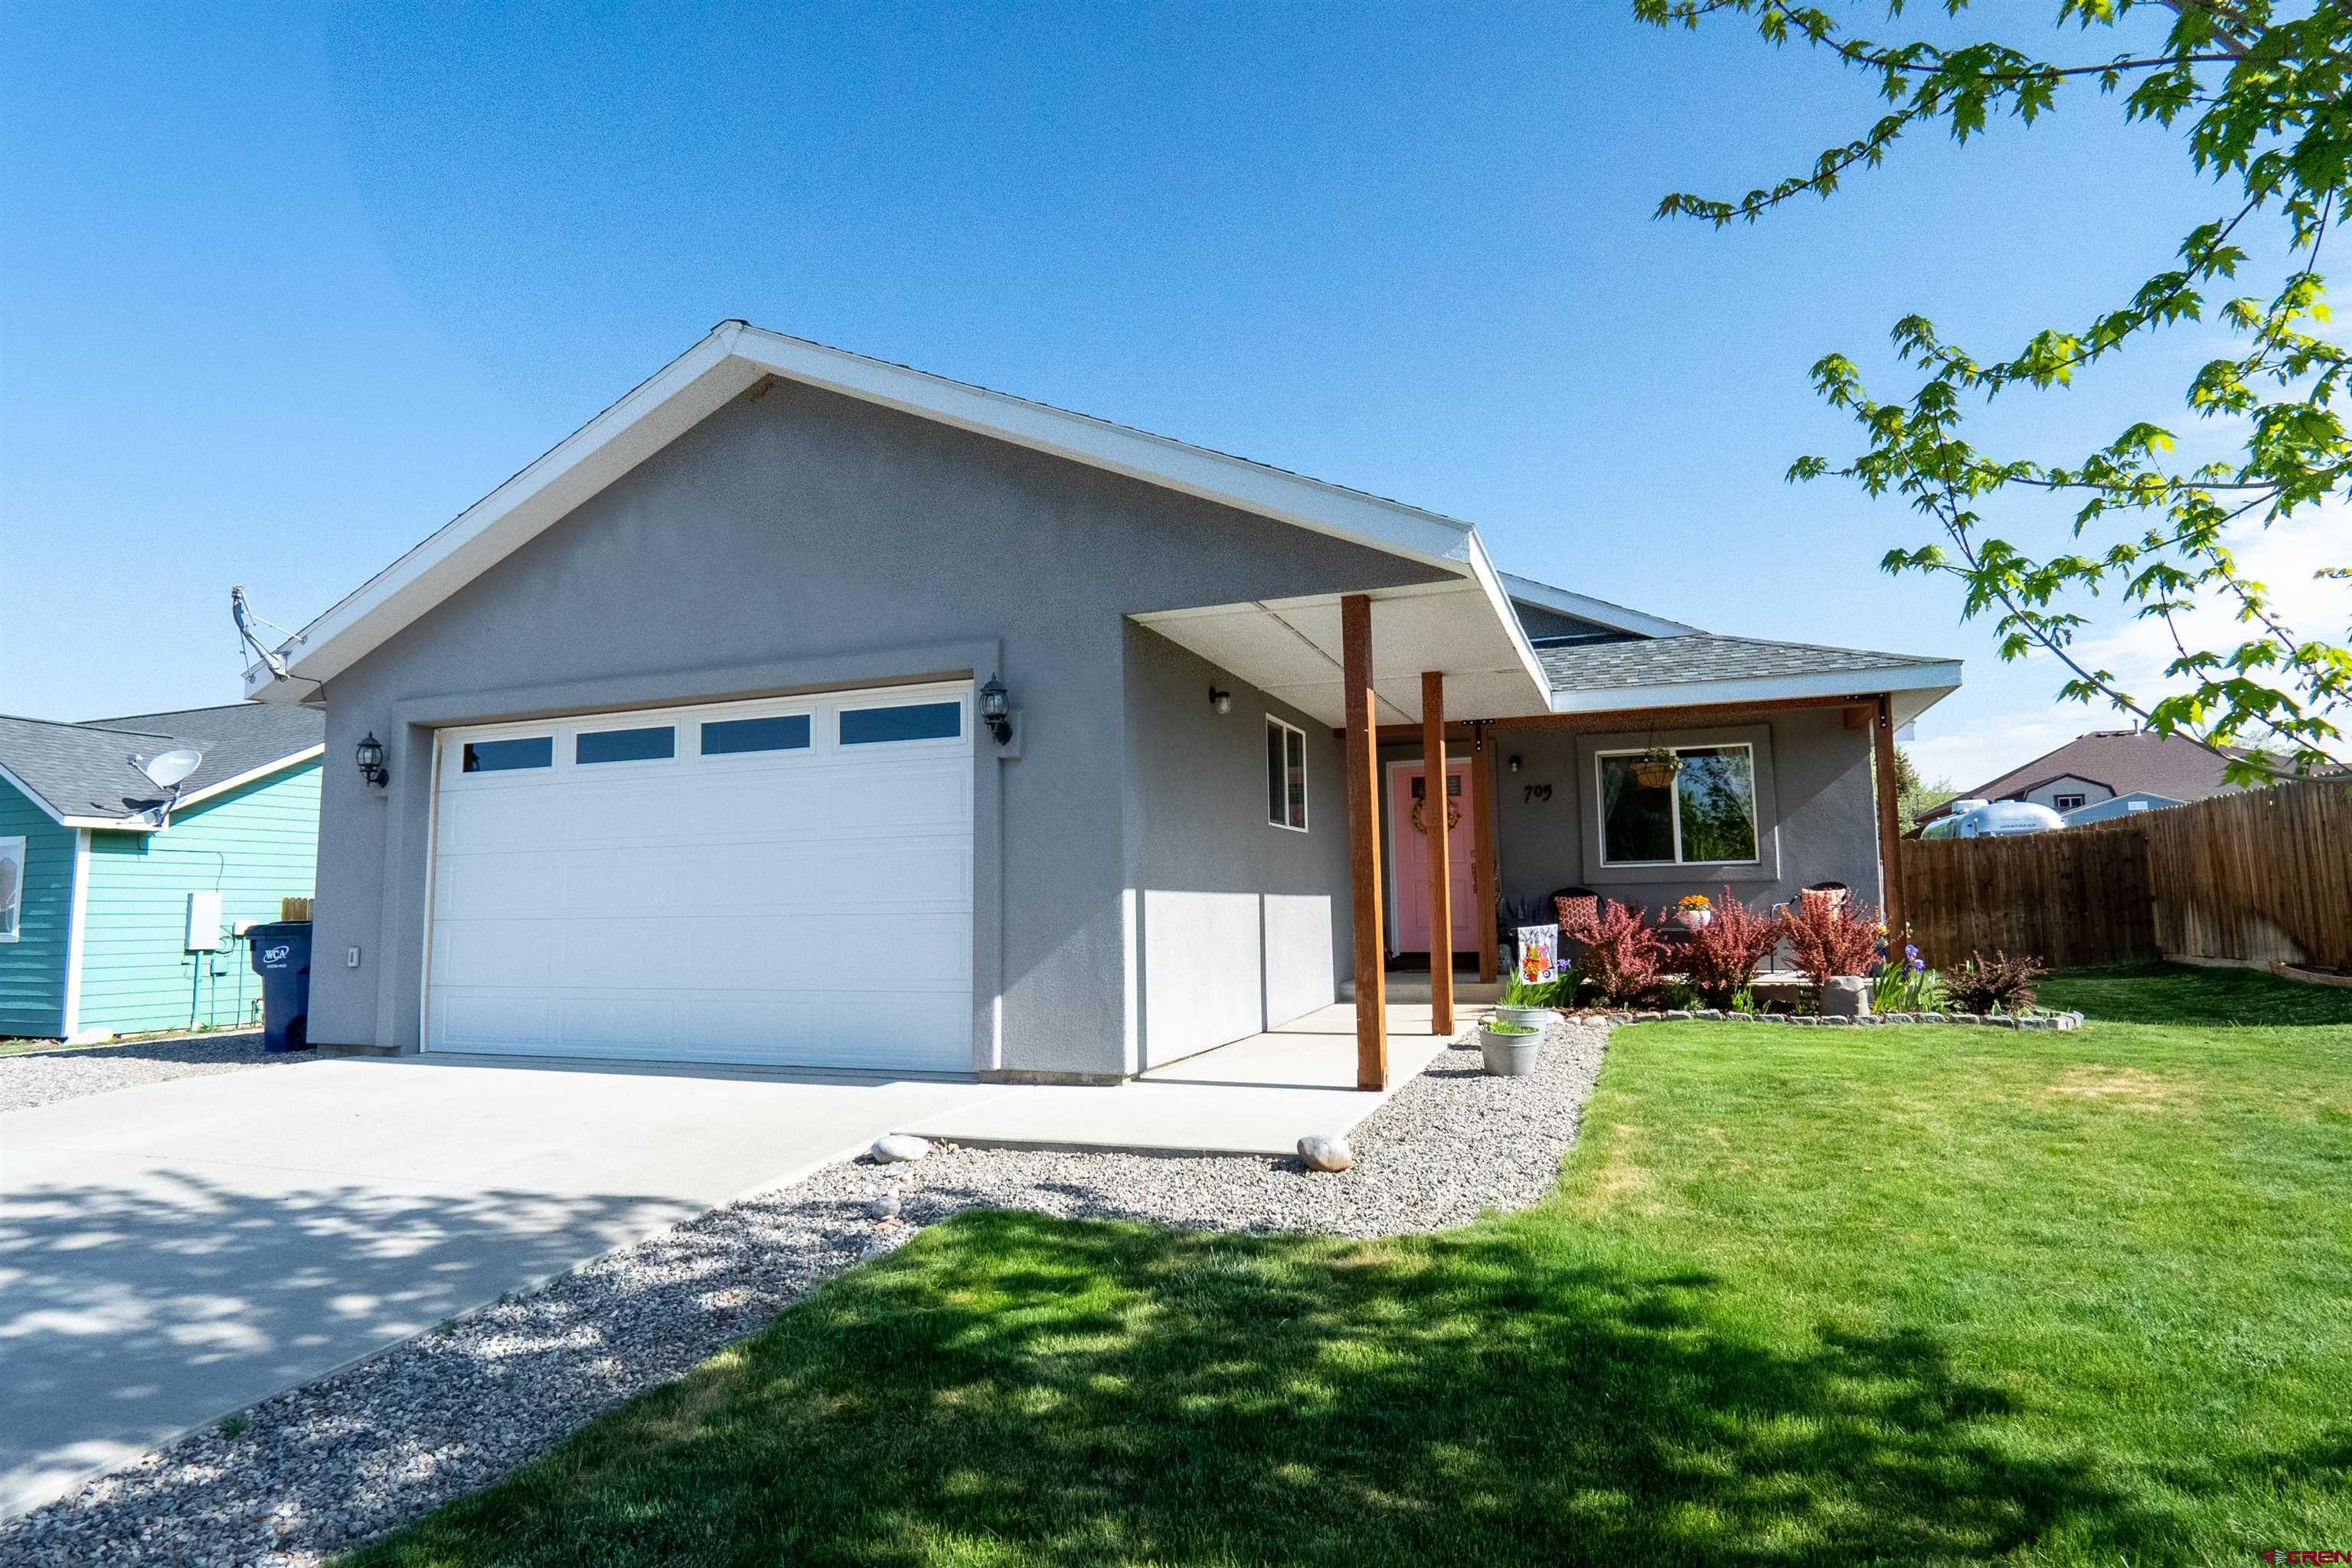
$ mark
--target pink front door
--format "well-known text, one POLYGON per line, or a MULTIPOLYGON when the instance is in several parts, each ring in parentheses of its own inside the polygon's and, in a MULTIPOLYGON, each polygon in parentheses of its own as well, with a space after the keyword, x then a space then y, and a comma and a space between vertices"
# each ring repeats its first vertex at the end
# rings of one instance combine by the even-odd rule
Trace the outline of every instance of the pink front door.
MULTIPOLYGON (((1428 853, 1428 839, 1423 826, 1433 830, 1440 820, 1434 807, 1422 804, 1423 769, 1420 763, 1392 764, 1390 774, 1390 846, 1394 910, 1392 952, 1429 952, 1431 943, 1428 853), (1415 806, 1422 805, 1420 827, 1415 825, 1415 806)), ((1490 917, 1475 908, 1473 900, 1473 862, 1475 831, 1469 761, 1446 764, 1447 811, 1452 945, 1456 953, 1477 952, 1477 920, 1490 917)))

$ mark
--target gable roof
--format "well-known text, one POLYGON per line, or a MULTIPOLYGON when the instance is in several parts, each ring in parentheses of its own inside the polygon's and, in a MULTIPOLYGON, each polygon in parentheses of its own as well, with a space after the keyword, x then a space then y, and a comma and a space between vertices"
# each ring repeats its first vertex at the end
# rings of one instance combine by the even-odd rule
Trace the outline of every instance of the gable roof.
POLYGON ((1506 591, 1514 601, 1548 610, 1618 632, 1650 637, 1664 637, 1696 632, 1698 628, 1507 572, 1500 576, 1506 591))
MULTIPOLYGON (((2121 795, 2143 792, 2187 803, 2236 789, 2222 779, 2225 760, 2186 737, 2162 735, 2143 730, 2090 731, 1957 797, 1995 799, 2017 796, 2062 778, 2072 777, 2100 784, 2121 795)), ((1947 807, 1920 815, 1923 821, 1944 814, 1947 807)))
POLYGON ((1530 684, 1535 669, 1494 570, 1470 524, 1409 505, 1072 412, 733 321, 724 321, 681 355, 312 621, 278 648, 298 682, 277 681, 263 665, 247 670, 247 695, 278 703, 302 700, 462 587, 733 398, 771 375, 806 384, 1446 569, 1475 585, 1520 643, 1530 684))
POLYGON ((1938 658, 1776 641, 1693 631, 1682 635, 1540 647, 1537 655, 1551 687, 1554 710, 1587 711, 1832 696, 1863 691, 1894 693, 1897 722, 1906 722, 1960 683, 1960 662, 1938 658))
POLYGON ((186 746, 204 752, 204 762, 182 788, 182 808, 323 752, 324 718, 314 710, 240 702, 229 706, 95 720, 76 723, 0 715, 0 774, 62 825, 152 832, 153 824, 133 819, 164 799, 130 758, 186 746))
MULTIPOLYGON (((814 386, 1381 551, 1443 571, 1441 583, 1381 594, 1414 601, 1388 614, 1382 670, 1443 670, 1454 683, 1448 711, 1496 717, 1531 710, 1748 701, 1843 693, 1854 675, 1871 675, 1870 689, 1902 691, 1897 715, 1906 721, 1959 684, 1958 663, 1709 636, 1692 626, 1523 577, 1502 578, 1471 524, 1393 500, 1027 400, 730 321, 295 634, 277 650, 293 679, 278 680, 264 664, 246 670, 247 694, 275 705, 322 700, 323 685, 740 394, 772 376, 814 386), (1620 653, 1625 664, 1542 663, 1520 617, 1521 604, 1593 628, 1591 643, 1562 638, 1549 652, 1569 656, 1675 646, 1679 654, 1620 653)), ((1259 602, 1158 612, 1138 619, 1316 713, 1322 696, 1337 701, 1339 657, 1307 623, 1321 616, 1336 638, 1337 595, 1326 602, 1259 602), (1293 690, 1280 669, 1252 675, 1247 647, 1298 655, 1293 690)), ((1418 712, 1418 683, 1408 675, 1380 692, 1384 704, 1409 719, 1418 712)))

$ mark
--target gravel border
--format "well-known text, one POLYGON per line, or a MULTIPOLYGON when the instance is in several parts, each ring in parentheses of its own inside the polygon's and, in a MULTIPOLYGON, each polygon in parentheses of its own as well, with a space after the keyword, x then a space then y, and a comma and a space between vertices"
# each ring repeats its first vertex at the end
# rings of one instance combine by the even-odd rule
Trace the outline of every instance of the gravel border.
POLYGON ((835 1164, 799 1184, 721 1207, 320 1381, 274 1395, 217 1427, 193 1434, 0 1528, 0 1560, 79 1564, 307 1568, 497 1479, 615 1405, 678 1375, 857 1262, 892 1251, 921 1226, 965 1209, 1008 1206, 1073 1217, 1140 1219, 1185 1229, 1381 1237, 1464 1224, 1487 1208, 1525 1208, 1551 1189, 1602 1061, 1609 1025, 1561 1018, 1550 1026, 1536 1075, 1517 1080, 1484 1077, 1473 1031, 1435 1059, 1350 1135, 1357 1165, 1342 1174, 1308 1174, 1297 1159, 942 1149, 915 1165, 835 1164), (876 1218, 895 1198, 903 1218, 876 1218))
POLYGON ((257 1031, 0 1055, 0 1112, 23 1110, 140 1085, 194 1076, 206 1076, 317 1059, 315 1051, 265 1053, 263 1034, 257 1031))

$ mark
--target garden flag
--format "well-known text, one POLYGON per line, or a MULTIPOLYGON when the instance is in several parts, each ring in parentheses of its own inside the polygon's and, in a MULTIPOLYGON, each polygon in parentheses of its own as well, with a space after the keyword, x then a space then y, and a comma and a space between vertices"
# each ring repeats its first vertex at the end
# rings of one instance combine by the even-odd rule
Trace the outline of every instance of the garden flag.
POLYGON ((1554 925, 1518 928, 1519 959, 1517 977, 1521 982, 1531 984, 1549 984, 1558 978, 1558 928, 1554 925))

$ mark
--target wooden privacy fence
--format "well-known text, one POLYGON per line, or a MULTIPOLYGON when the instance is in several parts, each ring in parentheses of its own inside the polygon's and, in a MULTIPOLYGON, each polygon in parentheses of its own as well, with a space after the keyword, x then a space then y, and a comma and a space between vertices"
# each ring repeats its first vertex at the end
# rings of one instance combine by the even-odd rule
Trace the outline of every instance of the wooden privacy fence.
POLYGON ((1899 875, 1915 941, 1929 963, 1940 967, 1963 963, 1971 951, 2035 956, 2054 966, 2187 956, 2352 969, 2352 798, 2342 783, 2307 782, 2231 795, 2079 828, 2022 837, 1905 841, 1899 875))

